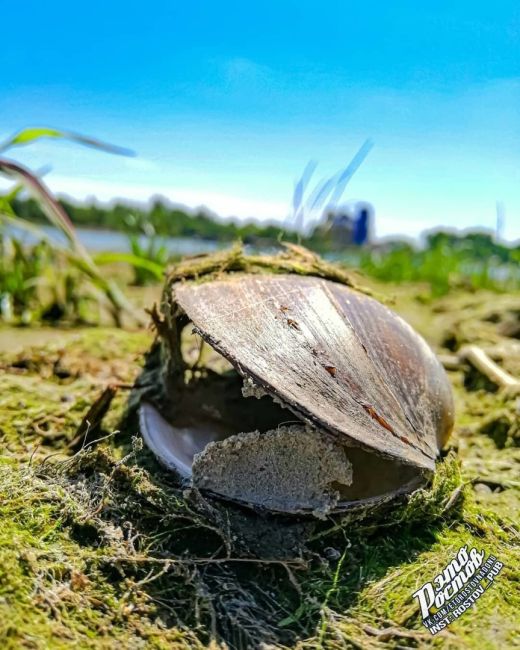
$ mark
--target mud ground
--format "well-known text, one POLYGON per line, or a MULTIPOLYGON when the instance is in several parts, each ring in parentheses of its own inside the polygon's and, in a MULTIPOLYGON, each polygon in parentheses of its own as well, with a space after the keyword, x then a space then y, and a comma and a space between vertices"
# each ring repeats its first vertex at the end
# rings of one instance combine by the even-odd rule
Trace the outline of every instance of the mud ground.
MULTIPOLYGON (((383 648, 513 648, 519 639, 518 612, 520 608, 518 534, 520 473, 520 406, 516 395, 504 392, 463 364, 449 372, 456 400, 456 428, 438 467, 433 485, 383 513, 370 513, 359 522, 332 518, 318 524, 261 517, 212 501, 201 494, 183 491, 142 446, 135 422, 123 419, 131 386, 138 374, 154 334, 103 327, 80 330, 0 329, 0 639, 1 648, 196 648, 200 647, 383 648), (432 637, 423 626, 413 591, 436 576, 464 544, 494 555, 505 564, 494 585, 449 628, 432 637), (110 408, 83 446, 76 444, 79 424, 109 384, 118 389, 110 408)), ((432 302, 425 287, 394 287, 395 309, 420 331, 443 358, 453 356, 464 345, 471 342, 492 351, 497 362, 515 376, 520 377, 519 296, 460 292, 432 302)))

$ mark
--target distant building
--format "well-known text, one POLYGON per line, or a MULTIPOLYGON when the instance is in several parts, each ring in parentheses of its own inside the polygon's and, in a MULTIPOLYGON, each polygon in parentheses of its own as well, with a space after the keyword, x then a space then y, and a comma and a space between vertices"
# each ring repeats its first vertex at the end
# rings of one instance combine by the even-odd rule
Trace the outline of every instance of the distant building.
POLYGON ((373 208, 369 203, 363 202, 356 202, 356 203, 344 205, 329 211, 326 215, 326 221, 325 228, 329 233, 335 245, 340 247, 351 246, 360 246, 369 243, 371 230, 373 222, 373 208))

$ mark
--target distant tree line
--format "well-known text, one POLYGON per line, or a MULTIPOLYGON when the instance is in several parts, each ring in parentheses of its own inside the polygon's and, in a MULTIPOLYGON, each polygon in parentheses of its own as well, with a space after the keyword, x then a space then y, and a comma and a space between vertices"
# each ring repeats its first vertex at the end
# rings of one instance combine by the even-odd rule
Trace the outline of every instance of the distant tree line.
MULTIPOLYGON (((245 243, 268 244, 281 239, 285 241, 298 241, 298 236, 294 231, 285 229, 280 225, 222 221, 202 211, 191 213, 178 207, 171 207, 158 198, 147 208, 118 203, 108 206, 101 206, 94 203, 77 204, 61 199, 61 203, 76 226, 109 229, 128 233, 146 231, 142 226, 146 223, 155 235, 170 237, 190 237, 218 241, 235 241, 239 239, 245 243)), ((424 246, 418 247, 401 239, 374 245, 365 249, 367 258, 362 258, 371 271, 377 271, 371 265, 378 266, 381 275, 388 274, 397 280, 401 273, 408 279, 413 279, 414 270, 422 266, 427 259, 434 269, 455 257, 457 261, 484 260, 494 265, 518 265, 520 261, 520 249, 518 245, 508 246, 496 241, 491 234, 483 232, 448 232, 440 230, 427 234, 424 246)), ((325 222, 317 224, 307 236, 301 238, 301 243, 319 252, 335 251, 339 253, 345 249, 335 238, 334 233, 325 222)), ((32 199, 14 199, 13 206, 16 213, 22 218, 38 223, 48 223, 38 203, 32 199)))
MULTIPOLYGON (((171 237, 192 237, 220 241, 231 241, 239 239, 246 243, 262 240, 276 241, 283 233, 285 240, 296 240, 296 233, 283 231, 281 225, 262 225, 251 222, 240 224, 233 221, 222 221, 202 211, 191 213, 177 207, 170 207, 160 200, 155 200, 148 209, 118 203, 108 206, 101 206, 94 203, 78 204, 60 199, 60 203, 65 209, 74 224, 79 227, 99 228, 127 232, 131 231, 134 224, 148 223, 157 235, 171 237)), ((38 203, 33 199, 15 199, 13 206, 19 216, 30 221, 38 223, 48 223, 38 203)))

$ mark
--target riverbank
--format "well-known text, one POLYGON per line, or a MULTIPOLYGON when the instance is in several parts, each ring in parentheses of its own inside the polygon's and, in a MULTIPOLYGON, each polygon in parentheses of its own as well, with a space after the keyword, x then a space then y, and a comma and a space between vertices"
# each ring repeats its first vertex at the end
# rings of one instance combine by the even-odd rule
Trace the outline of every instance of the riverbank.
MULTIPOLYGON (((153 339, 152 331, 99 328, 0 328, 0 340, 8 343, 0 354, 0 448, 0 640, 5 650, 59 648, 194 648, 255 647, 259 642, 302 650, 345 647, 376 649, 403 647, 491 650, 513 646, 519 605, 514 556, 520 507, 518 434, 514 428, 514 403, 501 394, 471 383, 462 369, 448 372, 456 400, 456 428, 439 465, 434 484, 378 521, 328 522, 293 556, 240 559, 239 540, 232 538, 233 520, 219 521, 217 505, 178 489, 170 475, 142 448, 136 423, 121 421, 130 391, 153 339), (413 593, 445 567, 463 544, 496 556, 505 566, 492 587, 454 623, 434 637, 425 631, 413 593), (72 448, 81 421, 108 385, 120 387, 89 449, 72 448)), ((392 286, 396 309, 424 334, 438 352, 445 355, 468 340, 481 346, 515 344, 499 332, 518 296, 460 292, 428 303, 421 300, 422 287, 392 286)), ((135 289, 133 299, 149 306, 158 288, 135 289)), ((509 353, 500 362, 511 372, 519 372, 520 356, 509 353)), ((306 533, 304 527, 297 534, 302 544, 306 533)))

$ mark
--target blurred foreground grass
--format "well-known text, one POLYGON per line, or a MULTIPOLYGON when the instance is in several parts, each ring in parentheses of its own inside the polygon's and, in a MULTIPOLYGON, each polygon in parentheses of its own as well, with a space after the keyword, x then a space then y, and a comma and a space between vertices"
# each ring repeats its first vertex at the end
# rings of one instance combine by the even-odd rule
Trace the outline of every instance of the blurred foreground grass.
MULTIPOLYGON (((403 242, 396 242, 371 248, 352 248, 333 253, 330 248, 324 252, 340 265, 359 270, 367 277, 395 285, 422 284, 421 299, 427 301, 462 290, 472 292, 487 290, 502 293, 520 291, 520 249, 497 244, 489 235, 475 233, 462 235, 439 232, 428 236, 423 247, 419 248, 403 242)), ((107 308, 106 297, 80 269, 70 264, 69 256, 45 241, 32 245, 27 245, 2 230, 0 225, 0 320, 17 324, 49 323, 74 325, 99 324, 109 316, 122 323, 126 315, 107 308)), ((164 243, 150 225, 147 230, 149 237, 147 245, 140 244, 138 234, 142 232, 143 225, 138 223, 137 230, 129 229, 128 236, 133 253, 100 253, 93 258, 96 263, 103 265, 103 276, 113 278, 112 285, 117 284, 128 292, 128 285, 142 286, 156 283, 165 267, 179 258, 168 254, 164 243)))

